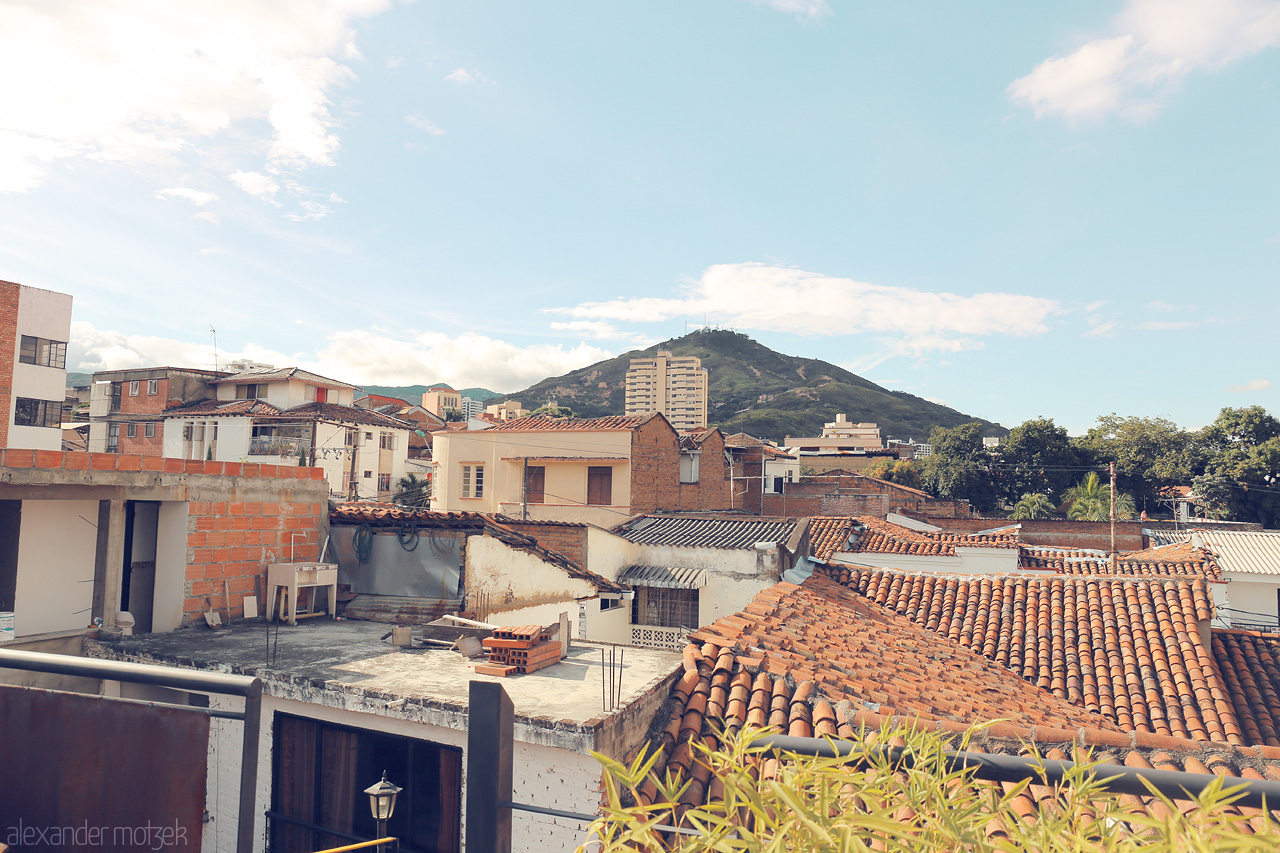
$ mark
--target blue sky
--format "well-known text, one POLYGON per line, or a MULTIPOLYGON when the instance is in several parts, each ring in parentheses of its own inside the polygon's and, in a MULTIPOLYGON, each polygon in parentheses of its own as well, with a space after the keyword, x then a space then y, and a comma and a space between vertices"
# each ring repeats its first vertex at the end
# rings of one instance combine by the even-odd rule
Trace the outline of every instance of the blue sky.
POLYGON ((305 366, 354 383, 480 385, 505 392, 707 323, 744 332, 781 352, 827 359, 874 380, 1010 426, 1043 414, 1079 433, 1103 413, 1163 417, 1198 428, 1225 406, 1260 404, 1280 414, 1275 338, 1280 242, 1280 3, 1275 0, 1125 0, 1063 4, 705 0, 632 4, 247 0, 201 4, 154 0, 85 0, 58 4, 0 2, 0 70, 13 84, 0 91, 0 278, 75 295, 70 368, 87 370, 159 364, 213 366, 212 326, 222 362, 233 356, 305 366))

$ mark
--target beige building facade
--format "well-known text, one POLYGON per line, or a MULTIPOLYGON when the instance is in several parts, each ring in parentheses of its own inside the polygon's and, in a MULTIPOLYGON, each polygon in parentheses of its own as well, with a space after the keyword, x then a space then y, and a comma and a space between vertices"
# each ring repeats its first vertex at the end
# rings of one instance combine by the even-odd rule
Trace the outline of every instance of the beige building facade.
POLYGON ((626 378, 625 395, 625 412, 627 416, 660 413, 681 433, 706 428, 708 421, 708 372, 697 357, 674 357, 671 352, 659 350, 653 358, 632 359, 626 378))

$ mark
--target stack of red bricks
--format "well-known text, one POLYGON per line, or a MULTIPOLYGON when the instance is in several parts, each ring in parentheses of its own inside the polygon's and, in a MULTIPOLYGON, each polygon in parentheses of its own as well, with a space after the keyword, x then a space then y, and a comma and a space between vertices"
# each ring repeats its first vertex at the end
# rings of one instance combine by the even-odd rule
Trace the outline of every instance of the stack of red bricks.
POLYGON ((561 644, 558 639, 552 640, 545 629, 537 625, 496 628, 492 636, 483 640, 481 645, 489 651, 488 664, 478 664, 475 668, 476 673, 504 677, 514 673, 525 674, 553 665, 561 660, 561 644))

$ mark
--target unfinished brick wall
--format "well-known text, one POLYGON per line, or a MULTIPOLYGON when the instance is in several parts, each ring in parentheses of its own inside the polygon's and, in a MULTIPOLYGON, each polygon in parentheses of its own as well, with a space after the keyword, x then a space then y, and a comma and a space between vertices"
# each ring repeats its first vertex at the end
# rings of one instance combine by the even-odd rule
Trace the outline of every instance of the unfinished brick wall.
POLYGON ((15 283, 0 281, 0 448, 8 446, 8 435, 12 414, 12 381, 17 349, 17 327, 20 286, 15 283))
MULTIPOLYGON (((908 513, 913 517, 936 525, 949 532, 970 533, 986 530, 1005 524, 1021 524, 1021 540, 1023 544, 1067 548, 1080 548, 1107 551, 1110 547, 1110 521, 1096 522, 1056 520, 1025 520, 1013 521, 1002 518, 946 518, 908 513)), ((1134 521, 1116 521, 1116 548, 1122 551, 1140 550, 1145 546, 1141 529, 1149 523, 1134 521)))
POLYGON ((718 430, 703 440, 698 483, 680 483, 680 436, 663 418, 654 417, 645 422, 632 432, 631 463, 631 511, 636 514, 664 511, 693 511, 729 509, 729 495, 728 464, 725 459, 723 438, 718 430))
POLYGON ((585 567, 587 554, 587 526, 582 524, 541 522, 537 521, 505 521, 505 525, 521 533, 534 537, 540 546, 569 558, 579 565, 585 567))
POLYGON ((215 609, 225 613, 229 602, 232 617, 243 616, 243 596, 258 595, 261 613, 265 604, 265 564, 272 562, 317 560, 328 525, 328 486, 321 468, 205 461, 118 454, 7 449, 0 451, 0 469, 61 469, 69 474, 85 473, 77 484, 89 488, 100 485, 118 486, 121 499, 187 502, 186 554, 183 625, 201 621, 207 595, 215 609))

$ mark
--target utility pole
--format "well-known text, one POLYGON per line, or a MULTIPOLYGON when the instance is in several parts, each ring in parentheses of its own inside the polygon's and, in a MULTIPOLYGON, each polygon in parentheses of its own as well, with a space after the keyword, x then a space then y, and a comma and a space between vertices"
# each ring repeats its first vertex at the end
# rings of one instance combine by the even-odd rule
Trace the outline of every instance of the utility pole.
POLYGON ((1112 575, 1117 574, 1117 560, 1115 527, 1116 521, 1116 475, 1115 462, 1111 461, 1109 465, 1110 485, 1110 558, 1112 575))
POLYGON ((348 500, 352 501, 356 500, 357 491, 356 472, 360 432, 357 428, 353 433, 349 433, 352 437, 352 441, 350 449, 351 456, 351 460, 349 476, 349 485, 348 500))
POLYGON ((527 498, 528 484, 527 478, 528 474, 528 458, 524 456, 522 468, 522 520, 528 521, 528 510, 527 506, 528 502, 527 498))

